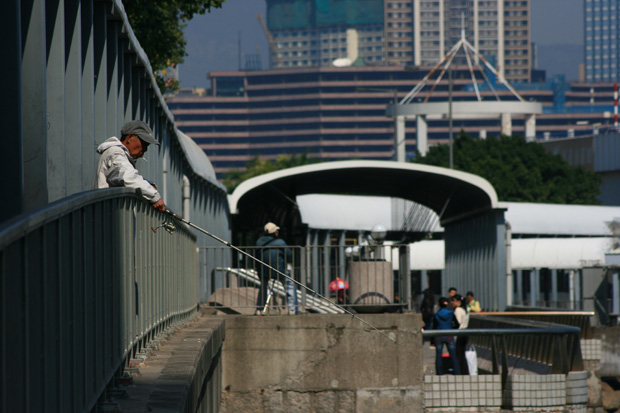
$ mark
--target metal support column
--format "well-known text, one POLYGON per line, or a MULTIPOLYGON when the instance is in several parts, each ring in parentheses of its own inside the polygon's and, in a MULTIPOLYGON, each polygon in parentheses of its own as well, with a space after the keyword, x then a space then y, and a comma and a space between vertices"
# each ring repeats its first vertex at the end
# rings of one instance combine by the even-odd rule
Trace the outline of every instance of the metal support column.
POLYGON ((516 270, 515 273, 515 286, 514 295, 517 299, 517 303, 520 304, 523 302, 524 297, 523 297, 522 270, 516 270))
POLYGON ((529 305, 532 307, 536 307, 537 302, 539 293, 539 281, 540 271, 537 269, 532 269, 529 274, 530 280, 530 301, 529 305))
POLYGON ((331 279, 330 272, 331 265, 330 258, 330 231, 325 231, 325 233, 322 241, 323 267, 323 277, 322 294, 325 295, 329 294, 328 287, 331 279))
POLYGON ((616 269, 611 273, 612 279, 612 312, 617 315, 620 314, 620 272, 616 269))
POLYGON ((428 288, 429 288, 428 275, 428 271, 426 270, 421 270, 420 272, 420 276, 421 290, 423 291, 428 288))
POLYGON ((33 0, 28 9, 29 15, 21 14, 21 26, 28 28, 22 41, 22 71, 21 75, 22 105, 23 150, 24 210, 32 210, 48 204, 47 169, 47 135, 48 131, 47 118, 47 94, 45 93, 47 80, 46 71, 46 47, 45 0, 33 0))
MULTIPOLYGON (((416 115, 416 130, 417 148, 419 153, 423 156, 427 155, 428 149, 428 133, 427 129, 428 129, 426 120, 426 116, 422 115, 416 115)), ((404 130, 402 135, 404 140, 404 130)))
POLYGON ((551 285, 550 300, 552 304, 550 305, 553 307, 557 307, 558 301, 558 285, 557 281, 558 273, 556 269, 552 269, 551 272, 551 285))
POLYGON ((0 115, 0 122, 4 126, 6 134, 12 137, 10 145, 5 145, 0 156, 0 185, 3 189, 4 196, 12 201, 0 203, 0 222, 6 220, 23 212, 24 204, 23 178, 24 168, 23 162, 21 81, 22 77, 22 54, 20 16, 20 2, 16 0, 10 0, 4 4, 3 10, 5 17, 0 28, 0 36, 4 41, 3 49, 4 57, 3 63, 0 67, 0 76, 4 79, 17 79, 17 82, 4 82, 3 87, 3 99, 12 105, 5 105, 0 115))
POLYGON ((510 113, 502 113, 501 116, 501 131, 502 135, 509 136, 513 135, 512 134, 512 118, 510 113))

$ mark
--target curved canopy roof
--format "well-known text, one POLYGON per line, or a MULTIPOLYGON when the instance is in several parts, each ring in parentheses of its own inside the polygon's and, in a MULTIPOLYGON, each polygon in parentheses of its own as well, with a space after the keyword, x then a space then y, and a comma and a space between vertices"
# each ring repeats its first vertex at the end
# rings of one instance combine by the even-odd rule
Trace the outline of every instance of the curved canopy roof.
POLYGON ((419 164, 383 161, 340 161, 308 165, 282 170, 252 178, 241 183, 229 198, 231 213, 240 216, 243 225, 258 227, 270 220, 286 219, 285 210, 298 209, 295 201, 296 195, 309 194, 338 194, 383 196, 407 199, 426 206, 433 210, 439 215, 442 224, 482 211, 497 208, 498 204, 496 192, 488 181, 478 176, 455 170, 419 164))
POLYGON ((179 130, 177 132, 178 140, 185 155, 193 170, 197 175, 226 192, 226 188, 217 179, 214 169, 209 159, 203 150, 188 136, 179 130))

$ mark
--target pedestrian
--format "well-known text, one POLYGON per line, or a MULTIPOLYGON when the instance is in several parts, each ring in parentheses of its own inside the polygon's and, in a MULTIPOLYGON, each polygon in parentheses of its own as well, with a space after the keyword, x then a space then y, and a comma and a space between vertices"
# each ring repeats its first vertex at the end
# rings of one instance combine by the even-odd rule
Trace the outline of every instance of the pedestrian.
POLYGON ((475 300, 474 297, 474 292, 470 291, 466 293, 466 297, 467 303, 466 308, 468 313, 471 312, 477 313, 482 311, 481 308, 479 301, 475 300))
POLYGON ((455 295, 457 294, 457 290, 455 287, 451 287, 448 289, 448 293, 449 309, 453 311, 454 311, 454 307, 453 309, 452 304, 451 298, 455 295))
MULTIPOLYGON (((460 369, 456 354, 455 343, 454 336, 441 336, 435 338, 436 356, 436 375, 444 375, 443 362, 443 346, 446 345, 452 362, 454 374, 456 375, 460 375, 460 369)), ((448 309, 448 299, 442 296, 438 301, 440 309, 437 312, 434 317, 434 324, 433 328, 437 330, 448 330, 453 329, 453 324, 455 317, 454 313, 448 309)))
POLYGON ((138 120, 128 121, 122 128, 120 141, 117 137, 111 137, 97 147, 97 151, 101 156, 98 163, 94 185, 94 189, 113 187, 128 187, 137 189, 141 196, 150 203, 158 211, 165 212, 166 206, 155 186, 141 176, 135 166, 136 161, 144 155, 150 144, 159 145, 158 141, 154 138, 152 131, 146 123, 138 120))
MULTIPOLYGON (((465 330, 468 326, 469 316, 464 307, 463 299, 461 295, 457 294, 451 298, 451 302, 454 309, 454 314, 459 324, 458 330, 465 330)), ((465 356, 465 352, 468 341, 468 337, 464 336, 460 336, 456 338, 456 354, 461 374, 466 375, 468 374, 468 370, 467 361, 465 356)))
MULTIPOLYGON (((292 257, 292 252, 283 239, 279 237, 279 232, 280 228, 272 222, 268 222, 264 227, 264 234, 257 240, 256 245, 259 247, 257 251, 257 258, 282 273, 286 274, 287 268, 287 261, 290 261, 292 257)), ((261 282, 256 305, 258 313, 264 314, 263 310, 267 301, 267 297, 270 280, 281 281, 286 290, 288 308, 290 313, 298 313, 298 304, 295 283, 283 277, 276 272, 263 265, 259 264, 258 269, 258 274, 261 282)))
MULTIPOLYGON (((420 309, 424 325, 424 329, 431 330, 433 322, 433 318, 435 314, 435 297, 432 291, 428 288, 423 291, 423 297, 420 309)), ((426 337, 423 341, 427 341, 426 337)))

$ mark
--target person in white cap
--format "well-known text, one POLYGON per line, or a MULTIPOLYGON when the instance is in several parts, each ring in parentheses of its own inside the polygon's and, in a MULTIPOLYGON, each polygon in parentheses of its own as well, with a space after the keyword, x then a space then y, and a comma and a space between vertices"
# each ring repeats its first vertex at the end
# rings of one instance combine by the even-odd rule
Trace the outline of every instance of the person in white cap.
MULTIPOLYGON (((272 222, 268 222, 264 227, 264 234, 257 240, 256 245, 260 247, 257 251, 257 258, 281 272, 286 274, 286 262, 291 260, 292 256, 291 250, 283 239, 278 237, 280 228, 272 222)), ((258 313, 262 311, 266 303, 269 283, 271 279, 280 280, 287 290, 287 298, 289 310, 297 313, 297 301, 295 284, 267 267, 259 264, 257 269, 261 282, 256 304, 258 313)))
POLYGON ((162 212, 166 210, 165 204, 155 186, 141 176, 135 166, 136 160, 143 156, 148 148, 149 144, 160 145, 154 137, 152 131, 146 123, 138 120, 128 122, 122 127, 120 140, 116 137, 109 138, 96 149, 101 156, 98 163, 94 185, 94 189, 113 187, 130 187, 138 190, 143 198, 152 204, 155 209, 162 212))

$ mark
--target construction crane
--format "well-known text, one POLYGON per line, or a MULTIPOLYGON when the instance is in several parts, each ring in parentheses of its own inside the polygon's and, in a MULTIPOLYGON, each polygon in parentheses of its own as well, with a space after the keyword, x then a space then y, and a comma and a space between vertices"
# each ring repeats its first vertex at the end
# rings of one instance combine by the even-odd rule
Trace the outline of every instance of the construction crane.
POLYGON ((258 14, 257 17, 262 29, 266 36, 268 41, 271 54, 271 58, 270 65, 274 62, 276 68, 282 67, 282 62, 278 53, 275 42, 271 33, 265 23, 261 14, 258 14))

